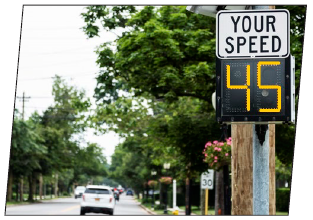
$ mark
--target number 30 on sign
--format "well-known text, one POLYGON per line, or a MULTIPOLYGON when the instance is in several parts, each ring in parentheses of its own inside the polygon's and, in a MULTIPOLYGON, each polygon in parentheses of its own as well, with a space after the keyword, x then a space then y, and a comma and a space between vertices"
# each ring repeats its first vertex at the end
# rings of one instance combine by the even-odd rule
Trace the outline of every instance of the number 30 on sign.
POLYGON ((216 96, 217 118, 218 122, 257 122, 261 123, 270 122, 278 123, 283 122, 292 122, 294 119, 294 74, 293 61, 291 57, 285 58, 244 59, 229 59, 225 60, 217 59, 217 85, 216 96))

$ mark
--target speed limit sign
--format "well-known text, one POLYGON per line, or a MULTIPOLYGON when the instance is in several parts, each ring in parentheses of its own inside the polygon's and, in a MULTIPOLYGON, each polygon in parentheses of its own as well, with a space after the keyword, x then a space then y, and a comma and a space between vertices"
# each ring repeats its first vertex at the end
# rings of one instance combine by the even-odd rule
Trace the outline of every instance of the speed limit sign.
POLYGON ((208 171, 203 173, 202 172, 201 179, 201 189, 213 189, 213 184, 214 170, 212 169, 208 169, 208 171))

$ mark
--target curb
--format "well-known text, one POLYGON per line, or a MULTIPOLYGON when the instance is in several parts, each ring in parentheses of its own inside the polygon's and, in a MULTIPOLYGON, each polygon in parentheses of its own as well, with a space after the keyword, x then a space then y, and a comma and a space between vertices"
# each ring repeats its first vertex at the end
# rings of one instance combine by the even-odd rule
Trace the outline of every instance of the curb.
POLYGON ((147 212, 151 215, 156 215, 158 214, 154 212, 144 206, 140 203, 133 197, 132 200, 133 198, 134 202, 147 212))
POLYGON ((141 204, 138 205, 145 210, 147 212, 152 215, 156 215, 158 214, 154 212, 147 208, 141 204))

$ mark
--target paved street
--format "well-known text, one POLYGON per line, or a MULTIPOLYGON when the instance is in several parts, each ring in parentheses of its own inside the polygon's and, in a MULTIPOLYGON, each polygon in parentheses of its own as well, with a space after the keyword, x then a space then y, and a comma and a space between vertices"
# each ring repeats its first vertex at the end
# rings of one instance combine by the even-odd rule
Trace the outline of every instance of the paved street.
MULTIPOLYGON (((7 207, 6 210, 6 215, 80 215, 80 204, 81 198, 77 199, 71 198, 63 198, 59 199, 44 201, 39 204, 24 205, 7 207)), ((114 215, 150 215, 146 211, 141 208, 135 201, 132 196, 121 195, 120 201, 116 203, 114 215)), ((90 213, 85 214, 88 215, 101 215, 103 214, 90 213)))

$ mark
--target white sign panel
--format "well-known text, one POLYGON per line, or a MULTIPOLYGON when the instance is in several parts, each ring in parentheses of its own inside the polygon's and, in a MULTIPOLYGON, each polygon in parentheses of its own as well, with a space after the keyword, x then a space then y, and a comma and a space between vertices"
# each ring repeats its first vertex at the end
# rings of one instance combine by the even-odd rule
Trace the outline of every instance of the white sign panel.
POLYGON ((201 179, 201 189, 213 189, 213 184, 214 170, 212 169, 208 169, 208 171, 203 173, 202 172, 201 179))
POLYGON ((217 15, 216 24, 217 30, 216 45, 216 54, 218 58, 244 58, 267 57, 288 57, 290 50, 290 26, 289 28, 290 19, 289 10, 244 10, 242 11, 220 11, 217 15))

